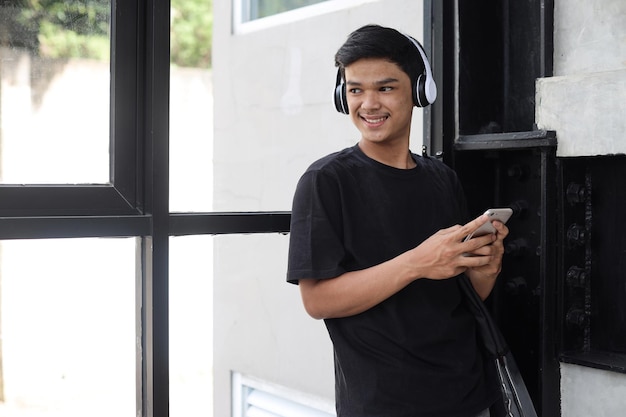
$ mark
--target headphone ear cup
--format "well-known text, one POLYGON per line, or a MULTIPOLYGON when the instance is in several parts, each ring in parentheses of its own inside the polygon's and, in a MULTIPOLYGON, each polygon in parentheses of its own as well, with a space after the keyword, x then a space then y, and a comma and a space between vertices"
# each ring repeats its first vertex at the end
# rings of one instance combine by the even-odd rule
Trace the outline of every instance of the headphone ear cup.
POLYGON ((416 40, 409 36, 405 35, 413 44, 417 50, 424 66, 424 72, 418 76, 414 94, 414 105, 421 107, 425 107, 433 103, 437 96, 437 88, 432 73, 429 61, 423 48, 416 40))
POLYGON ((426 74, 420 74, 417 80, 414 93, 414 105, 421 107, 425 107, 431 104, 428 99, 426 95, 426 90, 425 86, 426 82, 426 74))
POLYGON ((343 114, 349 114, 349 110, 346 95, 346 90, 345 83, 341 82, 335 88, 334 97, 334 101, 335 107, 337 111, 343 114))

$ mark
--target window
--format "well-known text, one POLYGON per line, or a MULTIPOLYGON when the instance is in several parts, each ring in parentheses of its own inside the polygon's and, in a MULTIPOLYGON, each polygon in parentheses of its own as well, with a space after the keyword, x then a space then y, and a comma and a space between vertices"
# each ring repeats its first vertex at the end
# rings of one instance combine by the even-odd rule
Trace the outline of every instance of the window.
POLYGON ((171 3, 169 116, 170 194, 169 199, 170 211, 183 212, 207 212, 213 210, 213 127, 213 97, 211 60, 212 30, 212 0, 173 0, 171 3))
MULTIPOLYGON (((163 2, 90 0, 36 2, 28 0, 0 7, 0 55, 19 50, 24 59, 8 60, 6 55, 0 56, 1 110, 2 129, 4 169, 12 168, 11 181, 0 180, 0 238, 3 242, 1 309, 12 309, 10 314, 2 314, 4 367, 5 399, 25 391, 28 397, 44 391, 45 398, 28 398, 39 415, 83 415, 85 407, 75 410, 86 399, 95 415, 163 417, 188 414, 189 396, 203 405, 193 409, 209 416, 211 388, 210 327, 210 278, 206 268, 215 234, 288 232, 289 213, 211 213, 210 155, 201 155, 211 149, 210 104, 205 81, 210 78, 209 65, 177 64, 174 71, 169 57, 180 53, 189 37, 201 37, 203 45, 211 45, 199 32, 173 29, 178 18, 187 23, 198 15, 209 18, 206 3, 198 11, 196 2, 172 0, 172 11, 163 2), (70 98, 71 110, 57 100, 47 126, 29 111, 14 119, 15 110, 36 107, 39 96, 21 90, 33 89, 30 78, 59 81, 57 69, 45 65, 34 71, 31 64, 41 59, 34 48, 23 52, 39 38, 33 24, 14 33, 10 41, 5 36, 16 28, 17 15, 43 3, 42 15, 63 16, 73 7, 95 7, 94 31, 101 32, 108 55, 96 58, 68 56, 62 63, 68 70, 76 59, 86 66, 96 61, 99 75, 70 98), (24 137, 24 132, 34 127, 48 133, 69 123, 92 123, 88 133, 82 131, 61 150, 56 148, 63 135, 43 149, 24 146, 11 156, 8 151, 24 137), (39 368, 24 373, 25 360, 12 360, 26 348, 39 368), (21 62, 29 63, 16 88, 13 68, 21 62), (82 154, 87 144, 97 146, 97 161, 82 154), (202 200, 192 199, 177 193, 182 187, 202 200), (68 171, 72 177, 56 176, 51 167, 68 171), (27 313, 31 329, 26 333, 21 323, 27 313), (34 153, 47 161, 44 166, 31 160, 34 153), (170 193, 170 141, 172 146, 172 189, 170 193), (103 376, 115 374, 115 383, 105 384, 103 376), (186 90, 194 93, 190 103, 183 94, 186 90), (24 303, 36 296, 37 305, 24 303), (189 67, 203 67, 201 71, 188 71, 189 67), (21 273, 35 270, 28 279, 21 273), (191 127, 183 114, 197 124, 191 127), (97 119, 73 120, 96 115, 97 119), (109 361, 112 353, 121 360, 109 361), (104 405, 103 398, 116 399, 104 405), (98 174, 85 176, 93 168, 98 174), (185 269, 193 265, 193 276, 185 269), (18 246, 23 255, 15 256, 18 246)), ((74 17, 68 25, 75 29, 69 40, 77 40, 83 18, 74 17)), ((17 414, 8 402, 0 400, 0 413, 17 414)))
POLYGON ((233 373, 233 417, 336 417, 332 404, 326 404, 310 396, 239 374, 233 373))
MULTIPOLYGON (((2 343, 4 398, 0 397, 0 414, 23 414, 11 407, 26 400, 37 415, 83 415, 86 407, 76 408, 88 400, 93 415, 168 417, 171 395, 175 413, 185 414, 183 386, 173 379, 188 369, 183 346, 172 344, 174 358, 170 372, 169 236, 232 233, 287 232, 289 215, 257 213, 169 213, 170 31, 172 12, 153 1, 113 2, 106 0, 49 1, 45 2, 26 1, 0 5, 0 133, 3 177, 0 181, 0 218, 2 301, 2 343), (43 59, 37 47, 44 45, 43 32, 56 37, 65 32, 43 21, 65 17, 72 33, 64 37, 68 45, 88 46, 81 37, 89 27, 96 45, 107 52, 101 55, 43 59), (54 115, 38 118, 39 99, 48 100, 52 89, 57 90, 72 89, 69 108, 60 93, 49 107, 54 115), (77 60, 83 67, 96 67, 100 77, 67 74, 77 60), (53 137, 45 146, 25 146, 32 138, 24 134, 33 129, 43 133, 37 140, 53 137), (73 134, 57 134, 58 128, 77 129, 73 134), (84 80, 76 90, 66 79, 84 80), (106 385, 104 375, 113 375, 115 382, 106 385), (85 153, 87 143, 97 150, 85 153), (30 361, 23 361, 24 351, 30 354, 30 361), (87 133, 82 125, 92 123, 87 133), (73 9, 85 10, 85 17, 73 9)), ((175 338, 186 331, 184 290, 173 284, 172 325, 175 338)), ((206 210, 210 203, 174 198, 179 209, 206 210)), ((205 70, 194 79, 202 81, 208 76, 205 70)), ((173 132, 185 121, 174 120, 173 132)), ((203 399, 211 392, 203 392, 194 398, 203 399)), ((210 194, 199 185, 195 192, 210 194)), ((203 175, 200 184, 211 183, 203 175)), ((173 253, 181 246, 173 242, 173 253)))
POLYGON ((322 2, 328 0, 284 0, 280 1, 276 0, 239 0, 241 9, 241 22, 246 22, 273 15, 306 6, 322 2))
POLYGON ((317 16, 361 6, 370 3, 375 3, 382 0, 287 0, 283 1, 277 0, 233 0, 232 17, 235 33, 243 34, 279 25, 288 24, 317 16))
POLYGON ((139 35, 137 7, 129 4, 112 4, 107 0, 93 0, 88 2, 19 2, 20 6, 0 6, 0 22, 5 29, 0 36, 0 55, 2 66, 0 77, 0 213, 4 216, 27 216, 105 214, 137 215, 142 204, 136 188, 138 183, 137 158, 143 146, 137 144, 139 83, 137 73, 141 61, 137 56, 136 41, 139 35))
POLYGON ((136 243, 134 238, 106 239, 75 239, 0 240, 0 278, 2 290, 0 301, 1 329, 0 360, 0 412, 2 416, 17 415, 26 417, 59 415, 70 416, 84 415, 87 409, 92 416, 108 416, 131 417, 136 415, 136 392, 135 283, 135 253, 136 243), (104 397, 115 401, 103 401, 104 397))
POLYGON ((213 386, 213 280, 213 235, 171 237, 169 241, 170 278, 169 289, 169 330, 170 386, 169 417, 202 416, 209 417, 214 415, 212 398, 213 386))
POLYGON ((0 101, 0 184, 32 184, 107 183, 109 179, 109 168, 110 14, 109 0, 98 0, 81 5, 76 2, 60 2, 47 6, 32 1, 30 7, 0 6, 0 22, 3 28, 0 32, 0 101))

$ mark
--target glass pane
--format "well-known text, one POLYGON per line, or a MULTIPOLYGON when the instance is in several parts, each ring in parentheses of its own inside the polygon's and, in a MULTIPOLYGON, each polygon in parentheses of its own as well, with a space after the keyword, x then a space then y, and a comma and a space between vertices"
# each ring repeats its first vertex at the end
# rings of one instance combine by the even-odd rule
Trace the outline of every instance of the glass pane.
POLYGON ((170 368, 170 416, 175 417, 198 416, 209 417, 213 416, 212 389, 213 375, 212 371, 213 309, 213 236, 190 236, 170 238, 170 256, 169 260, 170 274, 169 294, 170 368))
MULTIPOLYGON (((307 315, 302 304, 299 288, 286 282, 288 236, 279 234, 253 234, 249 235, 218 235, 213 238, 214 249, 213 324, 214 413, 215 417, 228 415, 237 395, 231 388, 234 373, 239 373, 253 380, 284 388, 288 391, 307 394, 305 404, 327 411, 334 409, 334 391, 333 350, 324 323, 307 315)), ((285 397, 301 403, 303 398, 289 395, 285 397)), ((194 329, 202 328, 202 324, 195 323, 194 329)), ((279 396, 284 393, 272 391, 279 396)))
POLYGON ((212 0, 171 0, 172 25, 171 30, 170 106, 170 211, 212 211, 213 98, 211 70, 212 0))
POLYGON ((283 387, 289 392, 306 393, 305 397, 289 398, 321 410, 333 410, 334 380, 332 349, 324 324, 311 318, 304 312, 298 287, 285 281, 288 236, 279 234, 253 234, 249 235, 188 236, 170 238, 169 280, 170 384, 170 417, 200 416, 207 417, 230 415, 238 391, 232 389, 233 375, 239 373, 252 380, 283 387), (316 352, 304 359, 301 352, 316 352))
POLYGON ((109 177, 110 28, 110 0, 61 0, 45 1, 26 0, 18 2, 1 2, 0 7, 0 102, 0 183, 8 184, 91 183, 108 183, 109 177))
POLYGON ((136 416, 135 261, 135 238, 113 239, 18 240, 0 242, 0 281, 1 285, 0 416, 5 417, 15 416, 30 417, 136 416))
POLYGON ((242 1, 243 5, 242 11, 243 11, 242 21, 244 22, 261 18, 306 6, 322 2, 327 0, 237 0, 242 1))

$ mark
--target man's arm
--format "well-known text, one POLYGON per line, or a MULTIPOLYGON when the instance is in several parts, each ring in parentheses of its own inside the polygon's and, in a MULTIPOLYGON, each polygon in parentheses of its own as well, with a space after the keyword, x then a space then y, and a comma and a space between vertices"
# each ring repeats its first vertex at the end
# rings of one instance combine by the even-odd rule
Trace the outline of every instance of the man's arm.
POLYGON ((484 254, 493 250, 481 248, 492 245, 497 238, 493 235, 478 237, 463 243, 462 239, 488 219, 483 215, 462 226, 457 225, 437 232, 418 246, 388 261, 363 270, 347 272, 335 278, 319 280, 313 279, 300 279, 299 283, 304 306, 309 315, 317 319, 345 317, 361 313, 378 304, 405 287, 413 281, 420 278, 439 279, 449 279, 472 268, 477 278, 486 277, 487 265, 494 262, 493 256, 484 254), (464 255, 469 252, 482 256, 469 257, 464 255))

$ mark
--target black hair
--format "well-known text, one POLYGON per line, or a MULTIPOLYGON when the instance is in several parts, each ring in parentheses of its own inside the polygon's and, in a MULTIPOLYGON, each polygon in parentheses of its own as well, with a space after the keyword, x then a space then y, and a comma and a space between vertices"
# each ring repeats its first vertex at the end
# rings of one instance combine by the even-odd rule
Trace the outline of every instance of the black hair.
POLYGON ((418 78, 424 71, 424 64, 417 48, 408 37, 395 29, 374 25, 366 25, 356 30, 349 35, 345 43, 340 47, 335 56, 335 65, 341 71, 341 75, 345 80, 345 67, 363 58, 378 58, 385 59, 398 65, 410 78, 412 85, 416 84, 418 78))

